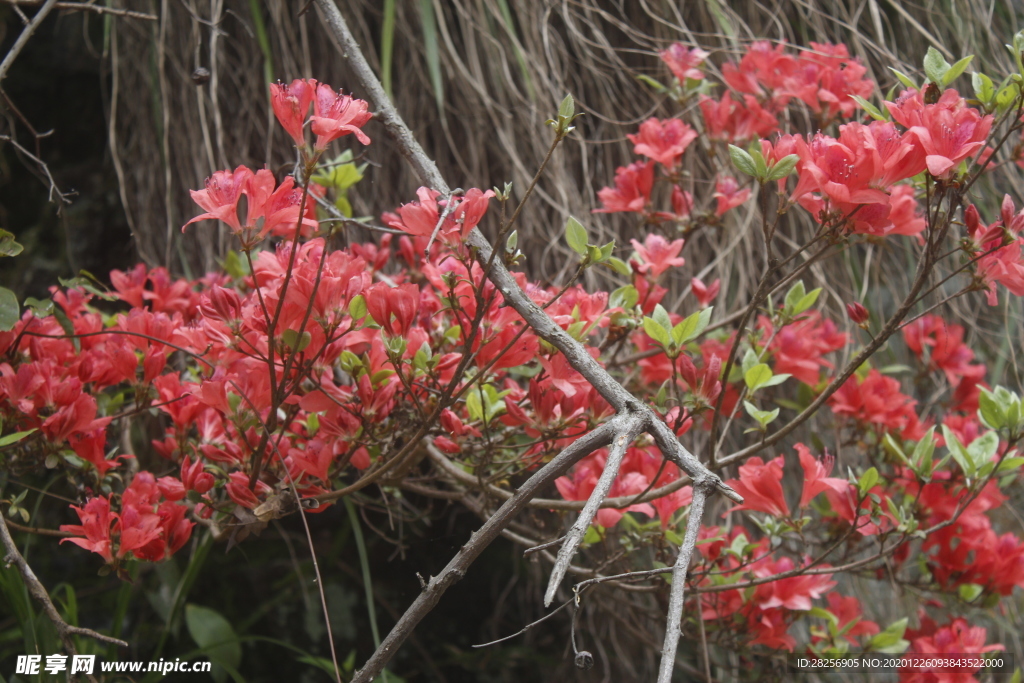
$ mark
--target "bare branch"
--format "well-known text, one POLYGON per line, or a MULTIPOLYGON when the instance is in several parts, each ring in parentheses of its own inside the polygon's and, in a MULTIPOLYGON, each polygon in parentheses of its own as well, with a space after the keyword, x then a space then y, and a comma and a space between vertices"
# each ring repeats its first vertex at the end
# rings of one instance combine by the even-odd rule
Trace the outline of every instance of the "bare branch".
POLYGON ((537 472, 518 489, 513 497, 504 503, 470 538, 440 573, 430 578, 420 594, 399 620, 377 650, 352 679, 352 683, 369 683, 377 676, 422 618, 434 608, 445 591, 464 576, 469 566, 511 521, 512 517, 524 508, 528 500, 542 487, 549 484, 564 473, 574 464, 593 451, 610 443, 613 437, 624 429, 625 418, 616 416, 596 429, 577 440, 537 472))
MULTIPOLYGON (((83 2, 55 2, 55 9, 75 11, 88 11, 96 13, 150 21, 159 20, 156 15, 124 9, 115 8, 83 2)), ((21 6, 36 6, 42 4, 40 0, 1 0, 5 3, 17 8, 21 6)))
POLYGON ((607 495, 618 474, 627 449, 643 428, 642 422, 636 418, 631 418, 627 424, 625 429, 616 435, 602 473, 584 508, 567 534, 557 556, 556 562, 552 570, 544 597, 544 606, 550 606, 555 594, 586 531, 590 526, 602 502, 607 495))
POLYGON ((117 645, 121 647, 128 647, 128 643, 122 640, 101 634, 90 629, 73 626, 64 621, 51 600, 47 591, 19 551, 9 530, 5 519, 0 514, 0 536, 5 552, 3 563, 5 568, 12 564, 16 566, 30 594, 39 604, 56 629, 66 651, 72 655, 78 653, 70 636, 77 635, 89 637, 101 642, 117 645))
POLYGON ((38 27, 54 7, 57 3, 56 0, 47 0, 37 12, 30 22, 24 29, 0 64, 0 81, 2 81, 6 76, 13 63, 38 27))
POLYGON ((681 632, 685 592, 686 579, 693 550, 695 546, 703 514, 705 499, 710 486, 703 482, 695 482, 686 531, 672 574, 673 578, 671 588, 665 637, 659 674, 658 683, 671 683, 675 662, 675 657, 681 632))

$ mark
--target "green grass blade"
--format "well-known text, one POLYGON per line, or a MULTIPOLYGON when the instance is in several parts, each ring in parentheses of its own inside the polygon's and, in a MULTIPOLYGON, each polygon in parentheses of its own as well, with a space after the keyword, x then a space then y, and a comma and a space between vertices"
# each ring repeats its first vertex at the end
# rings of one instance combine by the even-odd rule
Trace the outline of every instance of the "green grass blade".
POLYGON ((420 0, 419 4, 427 63, 429 73, 439 114, 444 118, 444 90, 440 65, 440 58, 436 18, 431 0, 420 0))
MULTIPOLYGON (((368 614, 375 648, 380 646, 380 640, 375 611, 375 603, 373 595, 372 579, 367 552, 359 518, 354 506, 350 499, 346 497, 344 501, 357 547, 367 603, 368 614)), ((387 683, 388 679, 386 671, 382 671, 382 680, 387 683)))
POLYGON ((512 15, 507 0, 497 0, 498 7, 502 15, 506 30, 513 41, 513 46, 518 64, 520 68, 529 99, 534 100, 534 90, 525 55, 520 47, 514 24, 512 15))
POLYGON ((384 4, 381 40, 381 77, 382 85, 388 97, 392 99, 392 68, 395 22, 395 0, 385 0, 384 4))
POLYGON ((264 58, 264 72, 267 83, 273 82, 274 78, 273 56, 266 27, 260 8, 260 4, 259 0, 249 0, 249 6, 258 43, 264 58))

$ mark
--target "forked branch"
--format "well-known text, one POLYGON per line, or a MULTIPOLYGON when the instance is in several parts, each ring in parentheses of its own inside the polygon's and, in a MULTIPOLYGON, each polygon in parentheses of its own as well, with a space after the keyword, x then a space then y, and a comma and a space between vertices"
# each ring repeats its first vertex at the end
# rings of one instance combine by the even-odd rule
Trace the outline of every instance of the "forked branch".
MULTIPOLYGON (((580 438, 534 475, 476 532, 438 577, 433 577, 353 681, 368 683, 382 670, 418 622, 435 606, 446 588, 462 577, 469 565, 543 486, 550 483, 585 455, 616 440, 612 453, 624 453, 630 442, 643 431, 651 433, 665 457, 685 471, 693 481, 696 505, 692 508, 686 537, 696 539, 705 494, 715 489, 738 503, 743 499, 680 444, 674 433, 653 410, 626 390, 585 348, 549 317, 518 285, 501 258, 495 258, 490 243, 479 229, 474 228, 466 239, 480 263, 491 263, 487 276, 504 298, 537 335, 562 352, 569 364, 589 382, 614 409, 617 415, 594 431, 580 438)), ((314 0, 334 43, 349 63, 376 112, 376 116, 424 184, 446 196, 452 193, 433 160, 427 156, 407 127, 361 52, 334 0, 314 0)), ((606 495, 617 468, 609 467, 608 487, 598 487, 564 542, 544 601, 549 604, 585 530, 606 495)), ((693 543, 681 549, 676 570, 680 587, 674 590, 670 614, 675 614, 675 637, 667 637, 662 668, 671 670, 682 612, 682 591, 693 543)), ((668 629, 670 636, 673 630, 671 617, 668 629)))
POLYGON ((101 642, 117 645, 121 647, 128 647, 128 643, 122 640, 101 634, 90 629, 70 625, 63 619, 53 603, 47 591, 18 549, 2 515, 0 515, 0 542, 4 547, 3 566, 5 570, 13 564, 21 575, 29 593, 40 605, 46 615, 54 625, 67 653, 71 655, 78 654, 71 636, 76 635, 89 637, 101 642))

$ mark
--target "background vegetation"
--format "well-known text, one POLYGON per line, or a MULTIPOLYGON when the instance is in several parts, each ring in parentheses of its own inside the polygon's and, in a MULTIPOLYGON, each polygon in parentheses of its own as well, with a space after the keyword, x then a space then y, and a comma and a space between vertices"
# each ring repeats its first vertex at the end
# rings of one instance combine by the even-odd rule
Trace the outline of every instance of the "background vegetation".
MULTIPOLYGON (((351 0, 339 5, 417 137, 453 185, 525 189, 548 148, 545 119, 567 91, 587 115, 552 163, 519 222, 519 242, 531 279, 563 282, 572 259, 560 233, 567 215, 589 215, 600 189, 631 156, 626 135, 648 116, 677 115, 678 108, 637 77, 666 77, 655 52, 677 39, 710 51, 710 72, 756 37, 805 45, 812 41, 845 42, 884 91, 896 83, 887 66, 912 74, 930 45, 951 59, 975 53, 974 68, 996 74, 1012 68, 1004 44, 1024 22, 1024 10, 1010 2, 823 2, 718 2, 482 0, 351 0)), ((244 164, 277 170, 294 161, 292 144, 272 122, 266 82, 309 76, 343 87, 352 81, 312 6, 278 0, 156 0, 130 5, 149 19, 55 10, 3 82, 3 135, 13 136, 46 163, 67 203, 56 200, 38 165, 0 141, 0 226, 17 234, 28 256, 5 261, 0 283, 23 296, 40 296, 55 280, 85 269, 99 276, 141 260, 193 277, 216 266, 228 247, 227 235, 207 229, 181 233, 180 226, 195 213, 186 189, 199 187, 211 170, 244 164)), ((141 659, 193 655, 198 647, 187 626, 188 604, 213 609, 226 617, 240 638, 245 680, 327 680, 314 666, 295 666, 294 657, 325 655, 323 632, 299 519, 292 517, 268 529, 260 541, 230 548, 202 544, 162 565, 145 567, 132 584, 93 576, 94 567, 74 552, 51 552, 52 539, 22 537, 27 556, 50 588, 52 593, 96 628, 121 623, 141 659)), ((646 642, 643 610, 620 610, 610 589, 607 610, 587 612, 584 626, 599 662, 590 674, 576 673, 566 658, 568 622, 551 620, 499 649, 471 650, 469 645, 514 631, 540 615, 544 569, 503 540, 495 544, 422 626, 397 666, 409 680, 496 681, 564 679, 568 672, 582 680, 626 680, 650 666, 658 645, 646 642)), ((478 522, 461 507, 371 494, 359 506, 381 631, 386 630, 419 588, 414 574, 438 570, 478 522)), ((373 649, 353 518, 338 506, 312 519, 337 641, 361 660, 373 649)), ((723 303, 747 299, 757 283, 760 244, 741 214, 689 236, 687 262, 714 265, 723 303)), ((1011 387, 1020 388, 1021 299, 1011 298, 995 310, 954 302, 945 317, 968 329, 971 345, 1011 387)), ((908 253, 871 244, 868 273, 852 266, 867 255, 850 255, 846 268, 811 271, 831 288, 832 303, 861 298, 883 304, 889 290, 906 288, 908 253)), ((376 215, 412 198, 418 184, 389 144, 369 149, 367 176, 351 199, 356 215, 376 215)), ((0 671, 36 639, 54 638, 45 620, 27 621, 34 608, 17 582, 4 573, 0 617, 0 671)), ((597 215, 588 222, 594 241, 623 244, 647 232, 629 217, 597 215)), ((991 175, 977 195, 992 215, 1004 191, 1024 201, 1019 168, 1010 165, 991 175)), ((1023 659, 1020 597, 1015 611, 986 624, 992 637, 1023 659)), ((22 27, 16 5, 0 5, 6 49, 22 27)), ((876 606, 879 622, 913 612, 915 597, 876 606)), ((666 302, 678 301, 694 271, 676 283, 666 302)), ((1020 492, 1003 513, 1019 525, 1020 492)), ((698 202, 711 203, 712 187, 694 187, 698 202)), ((52 529, 69 519, 36 519, 52 529)), ((32 492, 29 508, 45 494, 32 492)))

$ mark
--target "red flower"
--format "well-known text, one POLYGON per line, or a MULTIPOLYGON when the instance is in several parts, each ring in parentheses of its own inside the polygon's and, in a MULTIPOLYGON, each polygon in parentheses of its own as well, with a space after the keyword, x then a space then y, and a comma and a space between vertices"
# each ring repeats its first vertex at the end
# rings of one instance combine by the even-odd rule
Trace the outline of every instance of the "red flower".
POLYGON ((744 142, 754 138, 768 136, 777 130, 778 124, 776 117, 764 109, 753 95, 744 95, 742 103, 733 100, 731 94, 727 90, 718 101, 706 96, 700 98, 699 104, 705 123, 708 136, 713 140, 721 140, 729 142, 744 142))
MULTIPOLYGON (((252 230, 254 239, 261 239, 270 233, 288 236, 299 226, 299 208, 302 201, 302 191, 294 186, 294 180, 290 175, 275 189, 276 182, 272 173, 264 168, 255 173, 241 165, 234 172, 224 171, 215 172, 206 182, 206 190, 191 191, 192 199, 208 212, 192 218, 182 229, 195 222, 208 219, 221 220, 229 225, 233 233, 239 234, 246 230, 252 230), (238 216, 238 204, 243 193, 246 197, 248 209, 245 217, 238 216)), ((318 227, 316 220, 307 215, 301 219, 302 232, 307 235, 318 227)), ((312 206, 308 198, 306 203, 307 213, 312 206)))
POLYGON ((67 537, 60 542, 71 542, 89 551, 98 553, 108 563, 113 561, 111 546, 111 530, 117 519, 117 515, 111 513, 109 499, 104 497, 96 497, 89 500, 83 508, 69 506, 77 513, 81 523, 80 525, 61 525, 60 530, 85 537, 81 538, 67 537))
POLYGON ((605 187, 598 192, 598 197, 603 205, 603 209, 595 209, 594 213, 631 212, 643 213, 649 201, 653 185, 654 165, 648 160, 647 162, 636 162, 628 166, 616 168, 615 188, 605 187))
MULTIPOLYGON (((767 584, 758 591, 759 609, 766 610, 774 608, 782 608, 794 611, 809 611, 812 607, 811 600, 819 598, 838 584, 831 580, 831 574, 805 574, 798 575, 777 580, 767 584)), ((754 575, 759 578, 793 570, 796 566, 791 558, 785 557, 773 563, 764 563, 754 571, 754 575)), ((820 564, 819 568, 828 567, 820 564)))
POLYGON ((702 308, 707 308, 719 293, 721 285, 721 280, 717 279, 708 287, 703 281, 695 277, 691 279, 691 290, 702 308))
POLYGON ((912 634, 908 630, 907 637, 911 641, 910 650, 919 656, 945 662, 952 659, 957 661, 948 665, 942 664, 932 667, 918 666, 900 671, 900 683, 978 683, 973 674, 981 668, 972 666, 970 660, 975 659, 976 655, 988 652, 1005 650, 1004 646, 996 644, 985 646, 987 631, 982 627, 972 627, 962 618, 956 618, 947 625, 927 633, 912 634))
POLYGON ((368 311, 375 322, 380 325, 390 336, 401 336, 412 328, 418 315, 420 294, 417 286, 413 284, 407 284, 391 287, 384 283, 377 283, 366 290, 364 296, 368 311))
POLYGON ((245 508, 252 509, 256 507, 260 504, 260 500, 258 496, 271 492, 271 487, 262 481, 257 481, 255 493, 249 489, 249 476, 243 472, 239 471, 234 471, 229 476, 229 482, 225 488, 230 498, 239 505, 245 508))
POLYGON ((850 416, 858 420, 892 430, 904 430, 908 427, 917 427, 917 416, 914 410, 916 401, 901 393, 899 380, 885 376, 873 368, 862 381, 855 376, 848 379, 830 399, 829 403, 836 414, 850 416))
POLYGON ((677 41, 664 50, 659 52, 660 57, 680 83, 685 83, 686 79, 695 80, 703 80, 703 74, 697 67, 701 65, 708 55, 705 51, 698 48, 689 49, 677 41))
POLYGON ((850 320, 859 325, 866 323, 869 319, 869 312, 863 305, 857 302, 846 303, 846 309, 850 320))
POLYGON ((634 152, 663 164, 671 173, 689 145, 697 136, 697 132, 681 120, 673 118, 662 121, 655 117, 651 117, 640 125, 639 134, 630 134, 626 136, 635 144, 634 152))
POLYGON ((750 188, 740 189, 737 181, 733 177, 726 175, 720 175, 716 181, 715 192, 713 196, 717 200, 716 215, 720 217, 730 210, 742 204, 747 201, 751 194, 750 188))
POLYGON ((765 464, 760 457, 752 457, 743 465, 739 467, 740 479, 731 479, 726 482, 742 496, 745 502, 741 505, 733 507, 730 511, 747 510, 763 512, 776 517, 786 517, 790 514, 781 485, 783 474, 784 459, 781 455, 765 464))
POLYGON ((686 260, 679 255, 685 243, 684 239, 678 239, 671 242, 659 234, 649 233, 642 244, 635 240, 631 240, 632 245, 642 260, 637 269, 641 274, 650 273, 655 279, 672 267, 682 267, 686 260))
POLYGON ((807 447, 803 443, 799 443, 794 446, 799 455, 800 462, 804 472, 804 482, 799 507, 804 508, 820 493, 828 490, 832 490, 840 493, 845 492, 849 483, 842 479, 829 477, 834 464, 834 458, 826 453, 823 462, 814 458, 807 447))
POLYGON ((199 191, 191 190, 192 199, 207 212, 192 219, 184 225, 207 219, 220 220, 228 225, 234 233, 240 233, 242 229, 237 213, 238 202, 250 179, 254 175, 251 170, 243 166, 238 166, 233 172, 225 170, 216 172, 206 180, 205 189, 199 191))
POLYGON ((180 475, 182 483, 187 490, 193 490, 203 495, 213 488, 215 481, 213 475, 205 471, 202 461, 198 459, 192 464, 187 454, 182 461, 180 475))
POLYGON ((372 118, 367 102, 334 92, 329 85, 321 83, 317 86, 315 98, 313 99, 314 109, 311 126, 312 132, 318 137, 315 144, 316 150, 324 150, 331 141, 350 133, 354 134, 363 145, 370 145, 370 139, 360 128, 372 118))
POLYGON ((983 116, 976 110, 968 106, 955 90, 947 89, 935 104, 925 104, 920 91, 905 90, 895 103, 886 102, 887 106, 894 119, 909 129, 908 133, 917 136, 926 154, 925 160, 929 172, 936 177, 945 176, 956 164, 979 151, 984 146, 993 122, 993 116, 983 116))
POLYGON ((306 143, 303 126, 318 83, 313 79, 295 79, 289 85, 271 84, 270 87, 272 108, 279 122, 293 139, 298 147, 304 147, 306 143))
POLYGON ((831 591, 828 595, 828 611, 837 618, 837 631, 843 633, 841 637, 851 643, 855 642, 852 638, 862 635, 876 635, 880 629, 876 623, 862 618, 862 610, 860 602, 856 597, 851 596, 847 597, 831 591))

